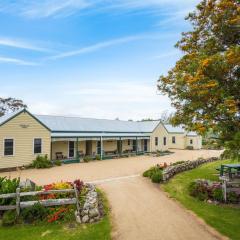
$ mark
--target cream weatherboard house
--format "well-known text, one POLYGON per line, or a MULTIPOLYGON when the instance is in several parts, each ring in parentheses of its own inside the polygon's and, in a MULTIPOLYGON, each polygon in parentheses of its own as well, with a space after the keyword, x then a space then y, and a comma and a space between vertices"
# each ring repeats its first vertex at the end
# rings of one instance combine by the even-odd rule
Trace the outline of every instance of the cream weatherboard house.
POLYGON ((99 119, 60 116, 34 115, 24 108, 18 111, 4 116, 0 118, 0 169, 9 168, 13 168, 30 164, 35 159, 37 155, 47 155, 52 160, 58 159, 67 162, 78 161, 85 156, 89 156, 93 157, 97 155, 103 159, 121 155, 142 154, 146 152, 151 152, 162 151, 170 149, 184 149, 190 145, 194 149, 200 149, 202 145, 202 137, 193 132, 186 133, 182 127, 174 127, 170 125, 165 125, 159 121, 145 121, 141 122, 99 119))

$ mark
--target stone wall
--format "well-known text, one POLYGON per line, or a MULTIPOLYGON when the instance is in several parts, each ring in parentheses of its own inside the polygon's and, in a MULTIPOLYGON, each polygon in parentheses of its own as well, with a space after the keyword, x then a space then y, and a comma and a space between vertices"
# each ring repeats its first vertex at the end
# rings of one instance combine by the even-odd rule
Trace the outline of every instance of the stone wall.
POLYGON ((198 160, 191 161, 187 161, 183 163, 175 165, 172 165, 168 167, 163 170, 163 181, 166 181, 173 177, 176 174, 185 171, 193 169, 197 167, 202 164, 219 160, 219 158, 215 157, 211 157, 213 158, 206 158, 208 159, 200 158, 196 159, 198 160))
POLYGON ((86 184, 87 189, 88 191, 86 195, 85 202, 81 209, 80 214, 80 215, 81 216, 75 217, 79 219, 78 222, 87 223, 92 223, 98 221, 103 216, 104 212, 102 200, 99 195, 97 191, 95 186, 91 184, 86 184))

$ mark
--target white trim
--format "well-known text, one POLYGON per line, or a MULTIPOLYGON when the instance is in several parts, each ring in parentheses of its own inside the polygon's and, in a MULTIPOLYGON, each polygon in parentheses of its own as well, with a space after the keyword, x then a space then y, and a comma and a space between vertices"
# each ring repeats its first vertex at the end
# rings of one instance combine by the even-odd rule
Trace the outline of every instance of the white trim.
POLYGON ((15 139, 12 137, 5 137, 7 138, 3 138, 3 157, 14 157, 15 155, 15 139), (9 139, 13 140, 13 154, 11 155, 5 155, 5 140, 8 140, 9 139))
POLYGON ((42 154, 43 152, 43 139, 40 137, 34 137, 33 139, 33 143, 32 148, 33 152, 32 150, 34 156, 39 155, 37 154, 42 154), (35 153, 34 150, 34 140, 37 139, 41 139, 41 152, 39 153, 35 153))

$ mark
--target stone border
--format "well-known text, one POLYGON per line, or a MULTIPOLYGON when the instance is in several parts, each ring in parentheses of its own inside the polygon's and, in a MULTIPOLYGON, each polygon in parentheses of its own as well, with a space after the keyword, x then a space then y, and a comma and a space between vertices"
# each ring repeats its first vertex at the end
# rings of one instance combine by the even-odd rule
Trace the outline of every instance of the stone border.
POLYGON ((83 206, 80 211, 80 216, 76 216, 77 222, 84 223, 91 223, 96 222, 100 220, 104 214, 104 209, 102 201, 99 196, 98 191, 97 193, 95 185, 87 183, 86 185, 85 185, 88 191, 86 195, 85 202, 83 206))
POLYGON ((193 161, 189 161, 189 160, 185 162, 180 164, 174 165, 169 166, 163 170, 163 181, 167 181, 175 175, 181 172, 182 172, 193 169, 205 163, 213 162, 221 159, 216 157, 212 157, 210 158, 205 159, 203 158, 198 158, 198 159, 193 161))

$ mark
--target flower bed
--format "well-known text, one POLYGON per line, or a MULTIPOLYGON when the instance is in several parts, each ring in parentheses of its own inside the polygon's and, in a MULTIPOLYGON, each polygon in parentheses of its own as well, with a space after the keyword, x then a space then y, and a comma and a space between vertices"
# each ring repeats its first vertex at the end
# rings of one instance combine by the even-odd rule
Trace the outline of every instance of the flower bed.
MULTIPOLYGON (((194 197, 202 201, 207 201, 207 202, 216 204, 224 202, 224 198, 223 194, 222 185, 220 182, 214 182, 209 180, 203 179, 197 179, 189 184, 189 194, 194 197)), ((240 203, 240 195, 232 191, 227 193, 227 203, 234 203, 232 204, 240 203)))
POLYGON ((53 183, 42 186, 37 186, 33 184, 28 185, 21 183, 19 179, 12 179, 0 178, 0 218, 2 218, 2 225, 6 226, 24 223, 28 224, 42 222, 48 222, 48 223, 64 221, 73 221, 75 220, 79 223, 83 222, 84 223, 90 222, 91 223, 100 220, 103 215, 103 206, 98 193, 94 185, 89 184, 85 184, 80 180, 76 180, 73 182, 63 182, 53 183), (15 207, 19 204, 19 208, 15 207), (19 189, 21 193, 18 193, 19 189))

